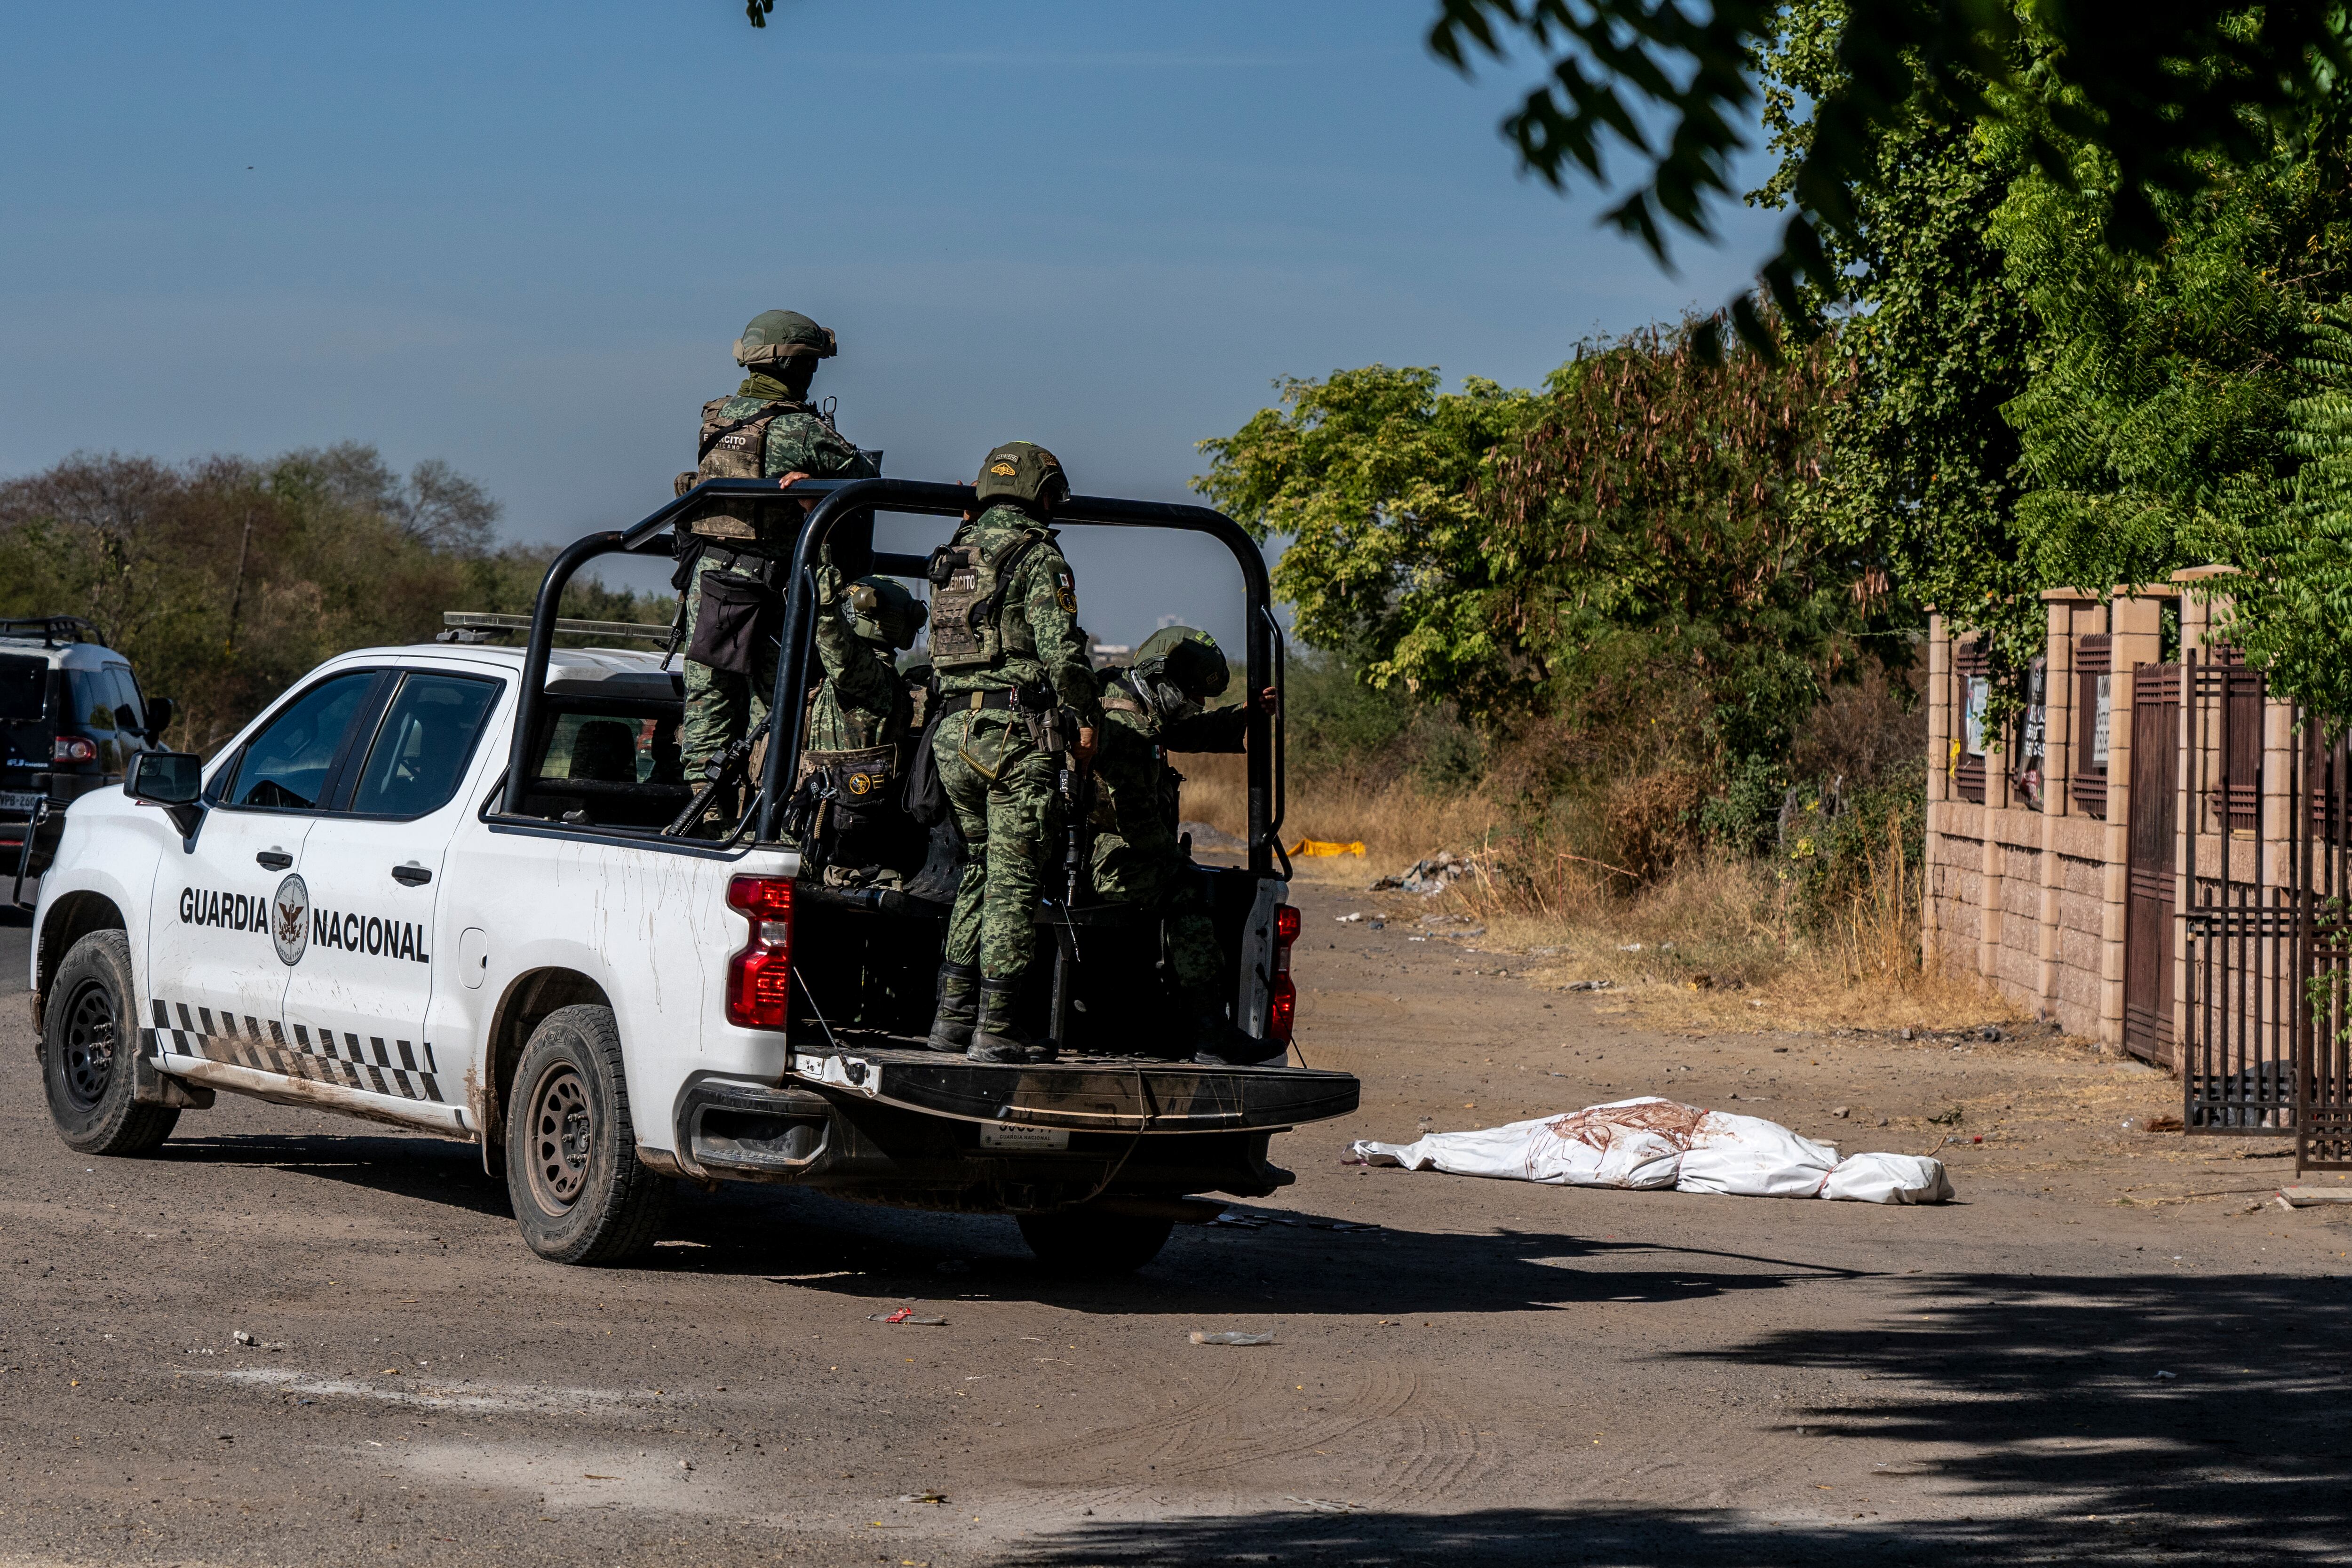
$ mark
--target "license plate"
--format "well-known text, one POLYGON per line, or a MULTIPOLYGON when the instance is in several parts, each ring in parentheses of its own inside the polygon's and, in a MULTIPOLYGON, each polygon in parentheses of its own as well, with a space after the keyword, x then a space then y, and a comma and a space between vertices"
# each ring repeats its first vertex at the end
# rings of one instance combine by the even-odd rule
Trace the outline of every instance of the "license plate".
POLYGON ((47 797, 38 793, 0 792, 0 810, 30 814, 47 797))
POLYGON ((1024 1151, 1051 1151, 1066 1150, 1069 1143, 1068 1130, 1000 1123, 982 1123, 979 1142, 983 1149, 1024 1151))

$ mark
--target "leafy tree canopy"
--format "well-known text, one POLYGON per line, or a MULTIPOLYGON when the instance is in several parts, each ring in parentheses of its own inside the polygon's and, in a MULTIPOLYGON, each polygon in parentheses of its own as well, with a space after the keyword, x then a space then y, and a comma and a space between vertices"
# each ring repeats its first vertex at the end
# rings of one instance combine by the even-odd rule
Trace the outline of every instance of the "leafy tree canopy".
MULTIPOLYGON (((1884 176, 1884 142, 1927 122, 1951 129, 1998 125, 2018 139, 2021 156, 2062 188, 2078 189, 2084 153, 2095 152, 2111 175, 2095 216, 2099 237, 2124 253, 2154 255, 2169 237, 2168 208, 2207 186, 2217 164, 2259 162, 2277 124, 2304 120, 2352 68, 2344 8, 2331 0, 2282 0, 2242 8, 2174 0, 2128 5, 2094 0, 1844 0, 1835 7, 1729 0, 1441 0, 1429 47, 1458 69, 1532 51, 1546 62, 1546 75, 1503 125, 1525 169, 1559 187, 1579 174, 1600 181, 1612 141, 1647 164, 1643 175, 1607 218, 1664 258, 1668 226, 1711 237, 1710 205, 1730 195, 1731 163, 1748 144, 1743 123, 1759 102, 1759 62, 1784 40, 1790 8, 1832 39, 1834 59, 1784 177, 1790 222, 1761 274, 1782 311, 1801 319, 1817 297, 1844 292, 1836 250, 1867 228, 1866 196, 1884 176)), ((1733 312, 1744 338, 1766 343, 1761 320, 1743 300, 1733 312)))
POLYGON ((1212 466, 1194 484, 1260 537, 1292 535, 1274 578, 1307 643, 1349 656, 1375 685, 1398 684, 1489 721, 1545 709, 1602 723, 1633 709, 1694 718, 1693 742, 1719 760, 1777 752, 1832 675, 1857 661, 1865 635, 1891 630, 1884 565, 1804 527, 1796 495, 1817 478, 1822 421, 1849 386, 1853 367, 1832 339, 1775 362, 1744 350, 1710 363, 1700 353, 1705 321, 1583 346, 1537 394, 1472 379, 1460 393, 1442 393, 1435 369, 1371 367, 1282 384, 1284 407, 1263 411, 1234 436, 1202 443, 1212 466))
MULTIPOLYGON (((2255 124, 2229 156, 2196 154, 2194 176, 2141 196, 2170 239, 2154 255, 2116 246, 2111 216, 2128 191, 2127 167, 2099 141, 2069 133, 2071 87, 2048 85, 2048 68, 2068 46, 2031 24, 2013 36, 2006 79, 2042 82, 2046 97, 2017 100, 2004 119, 1958 128, 1922 110, 1881 138, 1877 165, 1833 254, 1857 307, 1843 329, 1861 365, 1856 395, 1832 416, 1821 503, 1827 527, 1859 548, 1883 549, 1906 593, 1950 614, 1961 630, 1990 633, 1999 662, 2014 670, 2041 647, 2039 589, 2063 585, 2100 592, 2210 561, 2240 565, 2263 581, 2242 584, 2238 636, 2259 658, 2280 658, 2281 689, 2318 693, 2319 659, 2285 651, 2310 637, 2309 609, 2326 598, 2324 584, 2291 580, 2324 557, 2323 476, 2298 470, 2328 448, 2327 351, 2311 346, 2324 310, 2352 286, 2352 185, 2336 106, 2326 101, 2255 124)), ((1784 162, 1756 200, 1788 200, 1817 129, 1818 106, 1836 97, 1848 57, 1842 40, 1859 12, 1846 0, 1811 0, 1791 6, 1763 60, 1768 121, 1784 162)), ((2229 26, 2252 30, 2260 18, 2232 12, 2229 26)))
MULTIPOLYGON (((131 657, 142 685, 180 703, 173 743, 208 752, 280 690, 320 660, 352 647, 429 640, 451 608, 528 614, 552 551, 527 546, 491 547, 488 532, 499 509, 477 483, 434 461, 396 476, 371 446, 349 444, 260 461, 221 456, 175 467, 124 455, 77 455, 40 473, 0 482, 0 616, 80 615, 93 621, 110 645, 131 657)), ((667 595, 618 594, 590 580, 574 580, 564 613, 605 619, 667 622, 673 603, 667 595)))

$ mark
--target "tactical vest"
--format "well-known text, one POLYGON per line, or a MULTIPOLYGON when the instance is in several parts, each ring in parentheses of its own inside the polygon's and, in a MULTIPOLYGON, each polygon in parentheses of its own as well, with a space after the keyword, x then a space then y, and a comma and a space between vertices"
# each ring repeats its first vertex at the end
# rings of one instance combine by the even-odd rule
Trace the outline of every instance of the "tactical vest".
MULTIPOLYGON (((765 479, 765 437, 772 421, 787 413, 815 413, 809 404, 783 401, 764 403, 750 415, 730 420, 719 412, 733 398, 722 397, 705 404, 698 437, 698 463, 694 482, 720 479, 765 479)), ((739 542, 793 534, 800 513, 796 502, 751 500, 741 498, 728 498, 707 504, 687 525, 689 532, 701 537, 739 542)))
POLYGON ((1036 652, 1024 616, 1008 623, 1002 602, 1021 563, 1047 535, 1043 528, 1030 528, 990 546, 950 543, 933 552, 928 574, 934 589, 929 624, 930 653, 935 668, 946 670, 992 666, 1009 653, 1036 652))

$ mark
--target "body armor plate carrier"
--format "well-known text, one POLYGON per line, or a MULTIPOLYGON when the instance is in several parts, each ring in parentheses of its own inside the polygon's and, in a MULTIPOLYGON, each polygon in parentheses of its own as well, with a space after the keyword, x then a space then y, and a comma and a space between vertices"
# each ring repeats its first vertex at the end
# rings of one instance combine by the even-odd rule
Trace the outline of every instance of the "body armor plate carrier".
POLYGON ((946 670, 992 666, 1007 652, 1034 652, 1024 618, 1017 629, 1007 626, 1002 604, 1018 565, 1047 535, 1043 529, 1032 529, 990 549, 971 544, 949 544, 932 552, 928 575, 934 588, 930 621, 930 653, 935 669, 946 670))
MULTIPOLYGON (((721 416, 721 409, 732 399, 722 397, 704 405, 698 445, 698 465, 692 482, 720 479, 763 479, 767 429, 775 418, 789 413, 815 413, 809 405, 781 400, 764 404, 750 415, 733 420, 721 416)), ((799 515, 796 502, 765 502, 729 497, 704 507, 687 526, 692 535, 743 542, 780 534, 788 538, 799 515), (785 517, 787 525, 778 530, 777 519, 785 517)))

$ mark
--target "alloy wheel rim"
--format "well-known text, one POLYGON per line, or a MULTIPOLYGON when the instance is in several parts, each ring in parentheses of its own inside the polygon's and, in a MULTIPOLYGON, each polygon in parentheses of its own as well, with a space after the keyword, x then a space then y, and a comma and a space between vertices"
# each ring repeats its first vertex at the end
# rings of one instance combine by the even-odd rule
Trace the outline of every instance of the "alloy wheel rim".
POLYGON ((560 1215, 569 1210, 586 1184, 595 1131, 593 1109, 583 1075, 570 1064, 561 1064, 542 1077, 531 1102, 529 1127, 530 1175, 533 1195, 548 1213, 560 1215))

